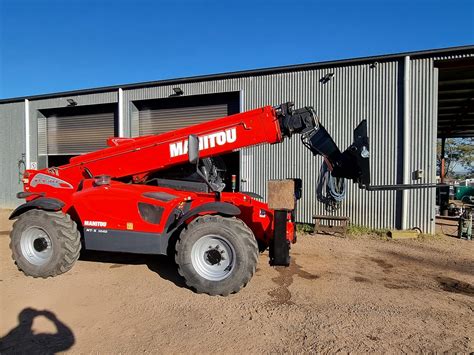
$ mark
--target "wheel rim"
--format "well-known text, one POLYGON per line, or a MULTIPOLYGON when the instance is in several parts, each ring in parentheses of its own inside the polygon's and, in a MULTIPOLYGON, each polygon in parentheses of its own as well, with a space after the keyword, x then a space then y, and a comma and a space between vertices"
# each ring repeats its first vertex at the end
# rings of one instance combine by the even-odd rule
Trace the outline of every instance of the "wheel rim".
POLYGON ((36 227, 30 227, 22 232, 21 238, 21 242, 20 242, 22 253, 26 260, 32 264, 40 266, 48 262, 52 255, 52 245, 51 240, 49 236, 42 228, 36 227))
POLYGON ((221 236, 211 234, 202 237, 193 245, 191 254, 192 264, 197 273, 204 278, 211 281, 219 281, 228 277, 233 271, 235 263, 235 251, 231 243, 225 238, 221 236))

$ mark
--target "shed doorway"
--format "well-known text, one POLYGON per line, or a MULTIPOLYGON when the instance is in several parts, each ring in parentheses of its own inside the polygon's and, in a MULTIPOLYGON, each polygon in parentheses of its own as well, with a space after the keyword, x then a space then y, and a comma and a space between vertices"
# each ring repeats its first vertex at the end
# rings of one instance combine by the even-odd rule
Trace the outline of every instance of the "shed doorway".
MULTIPOLYGON (((136 133, 141 136, 146 135, 163 133, 224 117, 230 115, 236 114, 240 112, 240 92, 228 92, 223 93, 187 96, 174 96, 166 98, 136 101, 133 102, 132 113, 132 121, 138 122, 138 128, 136 133)), ((226 185, 225 191, 232 191, 232 175, 235 175, 237 184, 235 190, 239 191, 240 171, 240 151, 229 153, 221 156, 226 168, 226 172, 224 176, 224 182, 226 185)), ((168 171, 160 172, 168 177, 180 176, 182 172, 174 170, 186 169, 191 170, 194 168, 187 166, 173 168, 168 171)))
POLYGON ((473 145, 474 129, 474 57, 458 59, 437 61, 436 66, 438 70, 438 126, 437 130, 438 144, 438 172, 439 182, 449 184, 450 188, 439 188, 437 192, 437 202, 442 216, 455 216, 457 207, 468 201, 457 195, 458 187, 466 183, 465 175, 469 173, 469 168, 459 163, 460 159, 459 153, 473 145))

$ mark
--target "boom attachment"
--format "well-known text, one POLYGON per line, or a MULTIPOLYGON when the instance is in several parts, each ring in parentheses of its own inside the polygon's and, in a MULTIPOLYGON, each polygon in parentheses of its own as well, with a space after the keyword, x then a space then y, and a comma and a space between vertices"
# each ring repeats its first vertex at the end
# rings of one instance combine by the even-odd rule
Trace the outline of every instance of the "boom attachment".
POLYGON ((281 105, 278 109, 278 113, 282 134, 289 137, 295 133, 300 133, 302 142, 314 155, 320 155, 324 158, 333 177, 352 179, 356 183, 362 188, 369 186, 370 182, 369 149, 369 139, 367 135, 367 123, 364 119, 354 131, 354 142, 342 153, 328 132, 320 123, 312 107, 307 107, 296 110, 292 110, 293 103, 288 103, 281 105))

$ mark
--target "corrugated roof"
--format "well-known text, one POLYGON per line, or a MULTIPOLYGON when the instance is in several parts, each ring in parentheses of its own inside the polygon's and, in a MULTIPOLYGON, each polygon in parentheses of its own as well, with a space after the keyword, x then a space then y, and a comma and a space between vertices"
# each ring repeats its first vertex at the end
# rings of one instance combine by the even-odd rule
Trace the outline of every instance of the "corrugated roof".
POLYGON ((427 57, 432 57, 450 54, 458 54, 474 52, 474 45, 463 46, 437 49, 407 52, 375 56, 360 57, 358 58, 318 62, 304 64, 283 66, 259 69, 230 72, 225 73, 196 76, 145 82, 110 86, 76 90, 29 96, 1 99, 0 103, 8 103, 21 101, 26 99, 31 100, 36 100, 67 96, 115 91, 120 88, 125 89, 132 89, 166 85, 176 85, 189 82, 194 82, 224 79, 246 76, 255 76, 295 71, 308 70, 317 68, 328 67, 342 66, 350 64, 359 64, 394 60, 408 56, 416 58, 427 57))

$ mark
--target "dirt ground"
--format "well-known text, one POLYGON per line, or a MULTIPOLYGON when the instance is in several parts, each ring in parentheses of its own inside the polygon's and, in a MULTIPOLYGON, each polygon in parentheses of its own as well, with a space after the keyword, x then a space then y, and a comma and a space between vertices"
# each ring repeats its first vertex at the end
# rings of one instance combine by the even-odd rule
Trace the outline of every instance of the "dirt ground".
POLYGON ((4 222, 0 234, 0 334, 2 338, 0 352, 19 351, 33 351, 85 353, 191 352, 195 353, 228 352, 232 353, 305 352, 470 352, 474 351, 474 243, 447 237, 419 240, 391 241, 366 237, 354 238, 301 235, 292 251, 293 261, 290 268, 273 268, 268 265, 268 254, 261 256, 256 274, 247 287, 237 294, 224 298, 196 294, 185 287, 173 264, 165 257, 99 253, 89 252, 82 257, 71 271, 61 276, 44 280, 26 277, 16 269, 10 258, 8 227, 4 222))

